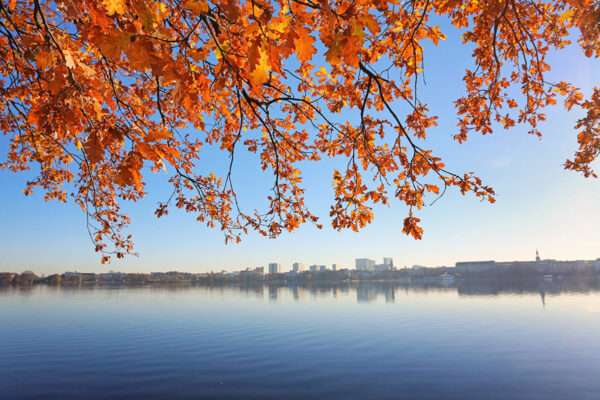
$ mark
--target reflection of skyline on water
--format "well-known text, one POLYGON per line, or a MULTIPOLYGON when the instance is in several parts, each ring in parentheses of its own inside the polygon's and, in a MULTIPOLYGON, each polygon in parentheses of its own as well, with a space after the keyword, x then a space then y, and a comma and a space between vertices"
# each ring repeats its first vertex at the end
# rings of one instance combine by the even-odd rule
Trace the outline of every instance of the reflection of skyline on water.
MULTIPOLYGON (((581 293, 585 294, 599 291, 598 282, 594 280, 530 281, 493 281, 489 280, 473 281, 461 281, 450 284, 440 284, 420 282, 402 283, 379 282, 338 284, 292 285, 271 284, 266 286, 269 293, 269 300, 278 301, 289 297, 298 302, 304 301, 307 297, 311 299, 318 299, 327 298, 336 299, 341 296, 352 297, 356 298, 357 303, 368 303, 381 300, 387 303, 396 303, 399 292, 405 295, 414 294, 422 294, 455 293, 462 297, 486 296, 491 297, 510 295, 539 295, 544 306, 546 296, 559 295, 563 293, 581 293)), ((264 285, 226 285, 231 290, 250 293, 264 285)))
POLYGON ((460 297, 471 297, 482 296, 495 297, 513 295, 539 295, 541 303, 545 307, 546 297, 569 293, 585 294, 599 292, 598 278, 570 279, 550 281, 544 280, 515 280, 511 281, 495 280, 463 280, 452 283, 418 282, 344 282, 330 283, 320 282, 312 284, 250 283, 243 284, 175 285, 109 286, 105 285, 85 286, 40 287, 32 286, 0 286, 0 295, 15 294, 26 296, 36 291, 36 289, 54 291, 68 292, 103 290, 116 291, 123 290, 156 292, 197 291, 221 296, 234 295, 242 295, 250 298, 265 299, 273 303, 290 300, 297 302, 312 301, 322 299, 340 300, 342 298, 355 298, 357 303, 371 303, 379 301, 387 303, 396 303, 399 296, 414 294, 450 294, 455 293, 460 297))

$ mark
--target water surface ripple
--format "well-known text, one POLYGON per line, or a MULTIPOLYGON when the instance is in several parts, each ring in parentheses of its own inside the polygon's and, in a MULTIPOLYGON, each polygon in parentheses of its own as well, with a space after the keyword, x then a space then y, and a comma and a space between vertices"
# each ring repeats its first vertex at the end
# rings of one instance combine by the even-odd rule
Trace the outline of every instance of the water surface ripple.
POLYGON ((295 287, 270 285, 194 287, 78 288, 66 287, 0 288, 0 399, 7 399, 389 399, 600 399, 600 292, 589 282, 536 283, 516 289, 491 283, 462 283, 455 287, 377 284, 295 287))

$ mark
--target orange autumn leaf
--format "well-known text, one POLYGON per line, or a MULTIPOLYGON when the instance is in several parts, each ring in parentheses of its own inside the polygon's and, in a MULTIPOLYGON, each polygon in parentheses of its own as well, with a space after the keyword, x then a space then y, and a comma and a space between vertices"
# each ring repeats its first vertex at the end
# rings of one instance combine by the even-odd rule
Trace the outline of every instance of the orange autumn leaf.
POLYGON ((295 32, 298 36, 295 42, 295 46, 298 54, 298 59, 301 61, 311 61, 313 54, 317 54, 317 51, 313 44, 317 40, 310 35, 310 31, 304 27, 300 27, 295 30, 295 32))
POLYGON ((250 74, 250 79, 254 87, 257 87, 266 82, 269 78, 269 68, 266 51, 257 40, 253 40, 248 52, 248 59, 250 74))
POLYGON ((91 164, 95 164, 101 161, 104 156, 104 152, 101 141, 99 139, 97 133, 91 133, 88 137, 84 147, 87 155, 88 160, 91 164))
POLYGON ((199 15, 207 13, 209 9, 208 3, 204 0, 186 0, 183 4, 184 7, 194 12, 199 15))
POLYGON ((104 5, 108 13, 108 15, 119 14, 124 14, 126 9, 126 4, 125 0, 103 0, 102 2, 104 5))

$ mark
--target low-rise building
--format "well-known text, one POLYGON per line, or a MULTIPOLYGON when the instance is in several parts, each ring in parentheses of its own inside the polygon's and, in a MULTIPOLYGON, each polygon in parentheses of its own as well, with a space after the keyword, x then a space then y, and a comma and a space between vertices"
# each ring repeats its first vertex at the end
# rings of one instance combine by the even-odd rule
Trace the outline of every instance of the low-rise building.
POLYGON ((97 275, 94 273, 80 273, 82 282, 93 283, 97 281, 97 275))
POLYGON ((456 271, 461 274, 466 274, 481 273, 490 271, 495 268, 496 264, 494 260, 488 261, 479 261, 457 262, 456 265, 456 271))

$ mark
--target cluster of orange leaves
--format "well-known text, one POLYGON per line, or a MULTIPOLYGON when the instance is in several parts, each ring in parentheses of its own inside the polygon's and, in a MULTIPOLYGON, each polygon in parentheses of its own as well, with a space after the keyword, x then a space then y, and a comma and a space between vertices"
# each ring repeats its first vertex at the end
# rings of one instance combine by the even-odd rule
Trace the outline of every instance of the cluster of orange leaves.
POLYGON ((419 239, 423 232, 413 212, 424 206, 427 193, 438 198, 451 186, 493 202, 494 192, 471 173, 458 174, 448 171, 440 158, 424 147, 428 129, 436 125, 436 117, 416 94, 423 75, 424 45, 437 45, 446 38, 439 26, 429 23, 433 16, 442 16, 462 32, 463 42, 473 47, 474 67, 464 72, 465 94, 455 102, 459 119, 456 139, 463 142, 471 131, 491 133, 495 123, 508 129, 519 122, 530 126, 530 133, 539 135, 537 124, 546 118, 542 111, 562 96, 566 107, 582 106, 588 115, 578 123, 580 150, 565 166, 594 176, 590 166, 600 151, 600 91, 585 101, 579 90, 566 82, 546 82, 548 50, 567 46, 571 32, 578 31, 579 43, 587 57, 599 57, 600 5, 597 0, 35 0, 0 0, 0 131, 11 136, 8 156, 1 166, 14 171, 28 170, 33 162, 40 176, 27 184, 26 195, 39 186, 47 198, 66 201, 70 196, 87 213, 90 236, 106 262, 113 253, 119 258, 133 250, 131 238, 122 233, 129 220, 120 208, 120 200, 136 200, 144 196, 144 174, 163 170, 170 174, 173 192, 168 202, 159 204, 155 215, 162 216, 173 206, 196 214, 198 220, 224 230, 226 240, 237 239, 251 228, 272 237, 310 221, 320 226, 305 204, 299 163, 337 156, 347 160, 347 169, 333 172, 334 203, 330 213, 333 228, 357 230, 372 221, 374 203, 388 204, 391 195, 409 208, 401 230, 419 239), (245 211, 238 203, 230 170, 222 176, 197 173, 203 144, 217 145, 233 159, 236 148, 258 154, 262 170, 270 170, 275 178, 267 210, 245 211), (344 121, 341 112, 352 109, 357 121, 344 121))

